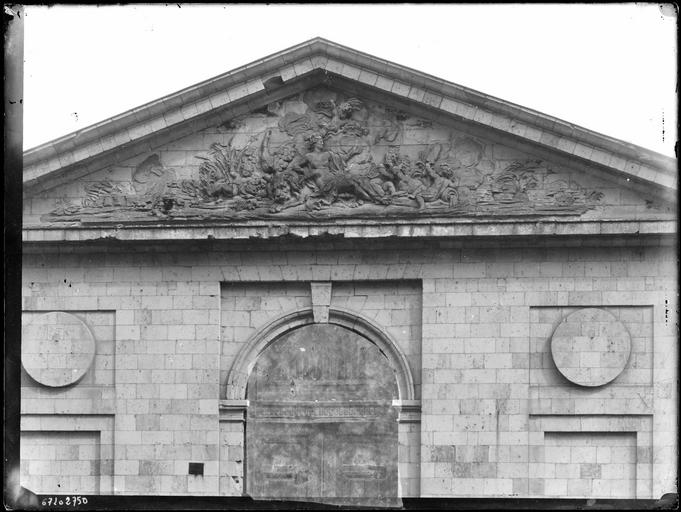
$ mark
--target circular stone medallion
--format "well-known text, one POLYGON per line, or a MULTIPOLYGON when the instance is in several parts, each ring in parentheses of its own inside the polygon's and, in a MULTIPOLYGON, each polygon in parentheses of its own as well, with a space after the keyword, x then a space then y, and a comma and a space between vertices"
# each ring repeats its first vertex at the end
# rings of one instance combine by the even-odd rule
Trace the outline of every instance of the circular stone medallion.
POLYGON ((95 339, 86 324, 74 315, 62 312, 52 312, 39 316, 23 329, 22 346, 22 364, 27 373, 36 381, 46 386, 53 387, 60 387, 72 384, 82 378, 91 366, 95 352, 95 339))
POLYGON ((604 385, 615 379, 625 369, 631 350, 631 339, 626 327, 610 312, 596 308, 585 308, 569 314, 556 329, 551 339, 551 353, 556 366, 562 375, 575 384, 592 387, 604 385))

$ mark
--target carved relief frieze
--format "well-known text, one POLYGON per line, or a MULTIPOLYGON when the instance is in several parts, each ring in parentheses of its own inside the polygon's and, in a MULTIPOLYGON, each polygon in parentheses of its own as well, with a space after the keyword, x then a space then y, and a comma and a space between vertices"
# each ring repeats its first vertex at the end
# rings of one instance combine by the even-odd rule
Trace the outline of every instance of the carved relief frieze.
POLYGON ((192 164, 165 166, 161 152, 149 155, 133 170, 130 182, 103 180, 88 183, 80 202, 61 201, 44 221, 135 221, 169 219, 218 219, 297 218, 302 219, 356 217, 465 216, 581 214, 597 205, 603 194, 583 187, 536 159, 495 160, 485 142, 441 127, 398 110, 320 87, 225 123, 220 128, 221 140, 210 143, 204 152, 195 153, 192 164))

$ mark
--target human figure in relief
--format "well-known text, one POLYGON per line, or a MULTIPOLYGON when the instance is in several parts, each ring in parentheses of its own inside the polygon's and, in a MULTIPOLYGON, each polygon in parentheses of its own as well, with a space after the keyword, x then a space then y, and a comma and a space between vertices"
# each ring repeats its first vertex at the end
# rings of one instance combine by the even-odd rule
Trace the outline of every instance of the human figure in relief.
POLYGON ((365 202, 382 201, 381 197, 376 194, 367 177, 346 172, 345 162, 337 155, 324 148, 324 138, 319 133, 313 133, 306 137, 309 151, 294 158, 288 168, 302 175, 304 179, 314 191, 305 201, 306 207, 310 210, 332 205, 340 196, 351 199, 349 206, 357 206, 365 202), (311 200, 317 198, 316 202, 311 200))
POLYGON ((446 202, 451 207, 457 206, 458 198, 458 193, 456 184, 447 177, 443 176, 445 168, 441 168, 441 174, 434 170, 431 162, 420 161, 416 163, 417 175, 426 186, 426 188, 421 194, 422 199, 426 202, 433 202, 439 200, 446 202))

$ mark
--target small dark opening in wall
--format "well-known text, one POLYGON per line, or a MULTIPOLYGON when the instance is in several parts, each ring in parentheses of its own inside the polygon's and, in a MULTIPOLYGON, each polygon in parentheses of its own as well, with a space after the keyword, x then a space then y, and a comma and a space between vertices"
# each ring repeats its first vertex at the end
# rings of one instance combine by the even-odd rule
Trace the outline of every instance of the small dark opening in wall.
POLYGON ((264 85, 266 91, 271 91, 276 89, 280 87, 284 84, 283 80, 281 76, 274 76, 264 81, 263 85, 264 85))
POLYGON ((204 473, 204 464, 202 463, 194 463, 190 462, 189 465, 188 470, 188 474, 191 475, 201 475, 201 477, 204 473))

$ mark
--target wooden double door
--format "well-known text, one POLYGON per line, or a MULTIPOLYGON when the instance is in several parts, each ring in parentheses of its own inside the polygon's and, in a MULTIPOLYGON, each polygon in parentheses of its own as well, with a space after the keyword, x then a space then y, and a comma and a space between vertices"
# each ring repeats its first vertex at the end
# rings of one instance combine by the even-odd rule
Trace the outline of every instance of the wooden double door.
POLYGON ((396 379, 387 359, 374 344, 356 333, 339 326, 325 324, 307 326, 288 333, 268 347, 261 355, 249 380, 247 396, 250 402, 246 426, 246 493, 257 499, 282 499, 343 504, 394 504, 398 498, 398 449, 397 414, 391 404, 397 393, 396 379))

